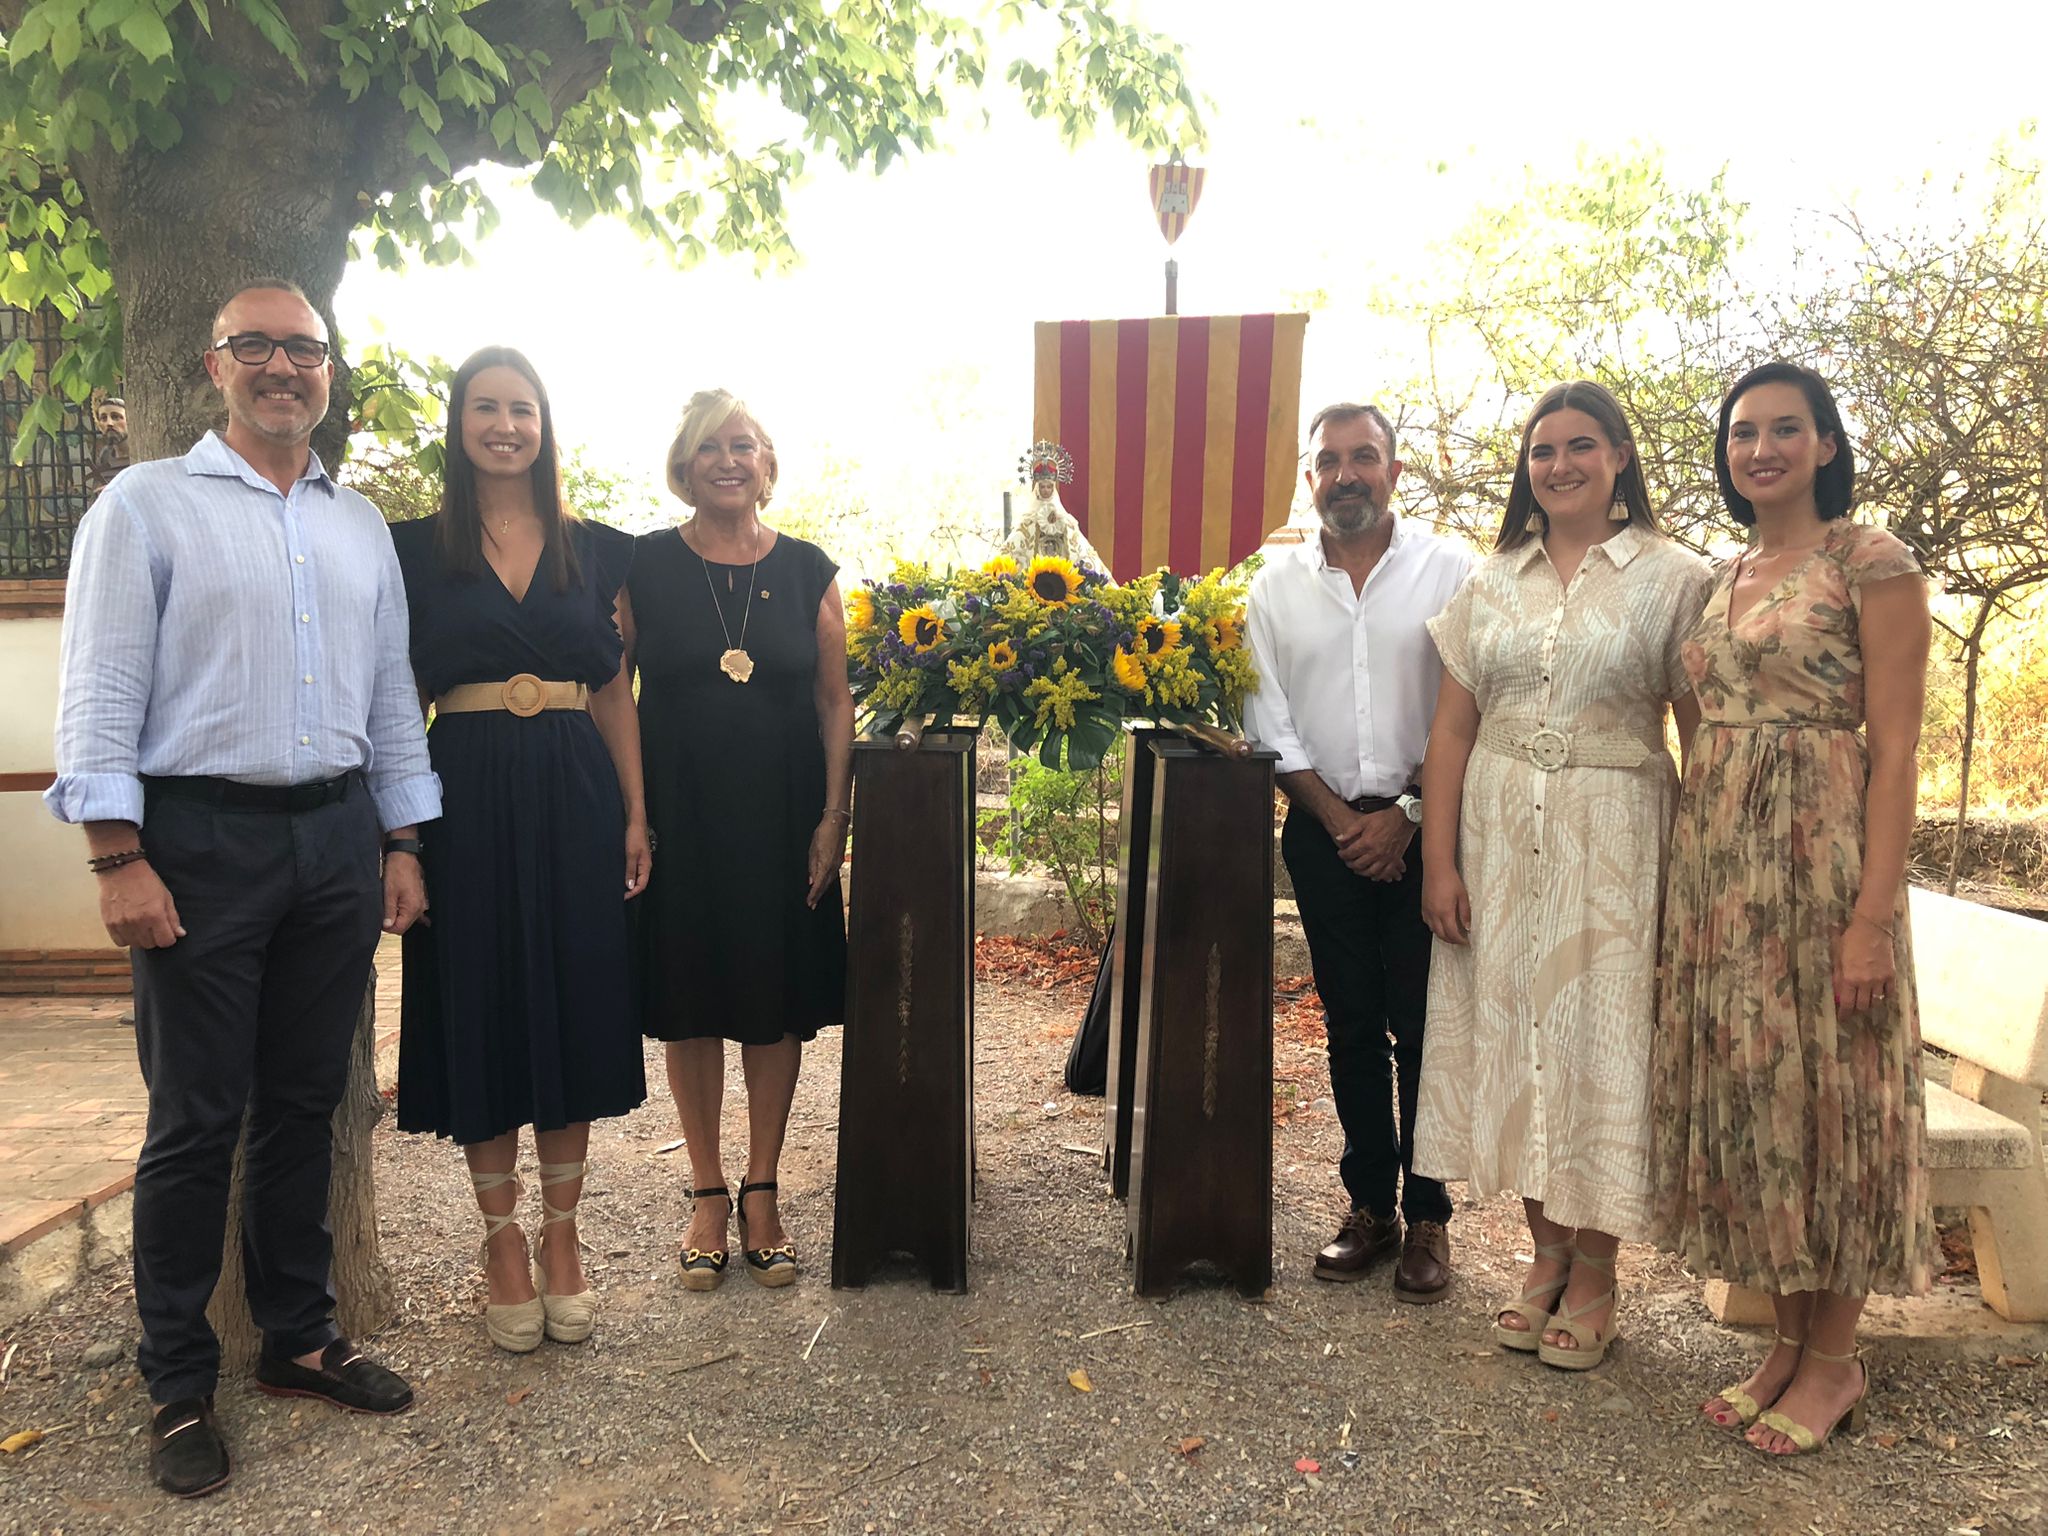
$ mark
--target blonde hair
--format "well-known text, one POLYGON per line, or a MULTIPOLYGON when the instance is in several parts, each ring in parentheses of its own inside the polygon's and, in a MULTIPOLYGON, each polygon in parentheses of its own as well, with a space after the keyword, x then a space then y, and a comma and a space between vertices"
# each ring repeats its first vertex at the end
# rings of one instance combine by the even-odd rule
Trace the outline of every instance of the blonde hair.
POLYGON ((771 499, 779 470, 773 442, 756 416, 742 400, 722 388, 695 392, 687 403, 667 455, 665 469, 667 486, 684 504, 695 507, 681 468, 706 440, 737 417, 745 417, 755 428, 765 453, 762 492, 758 504, 764 508, 771 499))

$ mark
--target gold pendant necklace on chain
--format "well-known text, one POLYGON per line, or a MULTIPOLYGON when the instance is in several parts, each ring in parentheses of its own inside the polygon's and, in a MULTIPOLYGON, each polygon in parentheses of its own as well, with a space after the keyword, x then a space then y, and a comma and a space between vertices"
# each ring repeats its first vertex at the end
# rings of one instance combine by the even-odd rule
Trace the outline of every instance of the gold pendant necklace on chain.
POLYGON ((755 575, 760 557, 759 544, 760 529, 757 517, 754 527, 748 594, 738 644, 734 641, 710 575, 709 562, 700 555, 707 591, 711 595, 727 647, 719 658, 719 669, 733 682, 743 684, 749 680, 756 664, 743 647, 751 611, 755 575))

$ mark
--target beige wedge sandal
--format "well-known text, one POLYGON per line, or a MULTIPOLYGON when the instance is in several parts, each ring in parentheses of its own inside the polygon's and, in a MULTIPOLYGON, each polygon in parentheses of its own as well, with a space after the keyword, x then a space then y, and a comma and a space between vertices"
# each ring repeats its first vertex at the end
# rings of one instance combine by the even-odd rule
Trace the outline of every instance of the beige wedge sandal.
MULTIPOLYGON (((558 1342, 575 1343, 586 1341, 593 1331, 597 1307, 597 1294, 590 1288, 571 1295, 549 1294, 545 1275, 536 1253, 534 1266, 535 1286, 544 1312, 546 1336, 558 1342)), ((557 1209, 547 1198, 547 1190, 553 1186, 583 1178, 587 1168, 585 1160, 566 1163, 540 1163, 543 1216, 541 1244, 545 1244, 547 1227, 573 1221, 577 1208, 557 1209)))
MULTIPOLYGON (((1545 1342, 1538 1345, 1538 1357, 1545 1363, 1561 1369, 1581 1371, 1592 1369, 1602 1363, 1608 1348, 1618 1335, 1611 1312, 1606 1333, 1582 1327, 1578 1321, 1613 1301, 1618 1309, 1617 1289, 1611 1284, 1606 1292, 1583 1307, 1573 1309, 1562 1305, 1552 1316, 1550 1328, 1567 1332, 1578 1347, 1568 1348, 1545 1342)), ((1581 1264, 1614 1277, 1613 1265, 1590 1257, 1574 1243, 1571 1252, 1574 1269, 1581 1264)))
MULTIPOLYGON (((1543 1332, 1552 1325, 1552 1312, 1533 1304, 1540 1298, 1548 1297, 1554 1305, 1570 1280, 1568 1270, 1553 1283, 1528 1290, 1516 1301, 1500 1308, 1493 1324, 1493 1340, 1503 1348, 1523 1352, 1538 1352, 1543 1332), (1520 1317, 1528 1324, 1526 1330, 1507 1327, 1500 1319, 1509 1315, 1520 1317)), ((1535 1245, 1535 1256, 1569 1263, 1573 1246, 1569 1242, 1535 1245)))
MULTIPOLYGON (((546 1310, 538 1293, 533 1299, 517 1303, 487 1302, 484 1315, 487 1335, 498 1348, 514 1353, 528 1353, 538 1348, 543 1337, 546 1310)), ((478 1195, 508 1184, 515 1188, 515 1212, 503 1215, 483 1214, 487 1229, 482 1246, 483 1261, 488 1267, 488 1243, 503 1230, 517 1225, 516 1200, 524 1191, 514 1171, 471 1175, 473 1185, 478 1195)))

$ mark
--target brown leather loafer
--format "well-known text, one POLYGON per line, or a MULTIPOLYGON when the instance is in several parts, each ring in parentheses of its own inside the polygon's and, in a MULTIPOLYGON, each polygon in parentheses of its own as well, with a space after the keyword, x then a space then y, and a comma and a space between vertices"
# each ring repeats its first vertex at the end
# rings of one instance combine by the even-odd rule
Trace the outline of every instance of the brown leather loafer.
POLYGON ((1394 1278, 1394 1290, 1398 1300, 1421 1304, 1434 1303, 1444 1298, 1451 1281, 1448 1238, 1445 1224, 1435 1221, 1417 1221, 1410 1224, 1394 1278))
POLYGON ((1398 1215, 1379 1216, 1369 1210, 1355 1209, 1349 1215, 1334 1238, 1317 1253, 1313 1270, 1316 1279, 1350 1283, 1363 1278, 1368 1271, 1394 1254, 1401 1241, 1401 1225, 1398 1215))

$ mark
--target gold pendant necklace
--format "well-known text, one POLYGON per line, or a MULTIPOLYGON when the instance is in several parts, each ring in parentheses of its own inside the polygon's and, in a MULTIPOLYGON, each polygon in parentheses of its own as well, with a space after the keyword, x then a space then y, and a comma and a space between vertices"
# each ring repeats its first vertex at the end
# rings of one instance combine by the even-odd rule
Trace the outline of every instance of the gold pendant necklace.
POLYGON ((752 544, 753 558, 750 568, 748 596, 738 643, 734 642, 710 575, 708 560, 699 555, 708 592, 712 598, 727 647, 719 658, 719 669, 733 682, 743 684, 749 680, 756 664, 744 648, 744 642, 751 611, 755 576, 759 558, 759 523, 756 517, 752 544))

